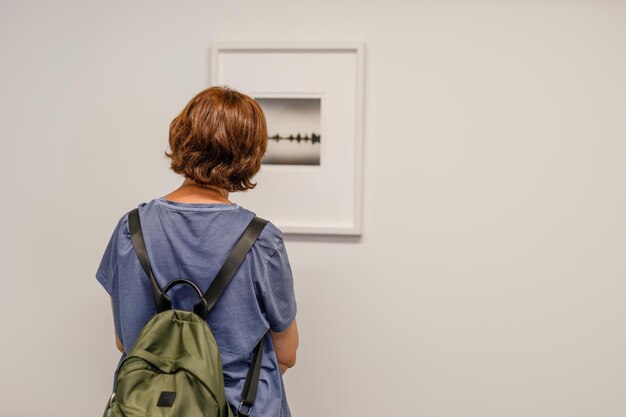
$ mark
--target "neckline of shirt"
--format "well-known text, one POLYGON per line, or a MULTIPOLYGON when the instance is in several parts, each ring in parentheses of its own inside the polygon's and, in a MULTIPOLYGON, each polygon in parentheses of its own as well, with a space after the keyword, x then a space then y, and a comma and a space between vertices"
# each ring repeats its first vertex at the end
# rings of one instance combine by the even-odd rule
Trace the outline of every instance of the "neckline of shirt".
POLYGON ((155 199, 158 204, 166 207, 178 210, 189 211, 222 211, 238 209, 240 207, 235 203, 185 203, 169 200, 164 197, 160 197, 155 199))

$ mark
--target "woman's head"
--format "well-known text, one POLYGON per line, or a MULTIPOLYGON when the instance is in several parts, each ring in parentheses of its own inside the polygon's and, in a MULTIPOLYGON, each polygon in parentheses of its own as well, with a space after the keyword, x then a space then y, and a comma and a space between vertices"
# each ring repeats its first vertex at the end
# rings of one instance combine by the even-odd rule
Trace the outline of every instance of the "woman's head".
POLYGON ((253 189, 257 184, 250 181, 261 167, 261 160, 266 150, 268 136, 265 116, 259 104, 251 97, 225 86, 214 86, 198 93, 171 123, 169 137, 170 152, 165 152, 166 156, 171 159, 171 170, 201 185, 209 185, 223 188, 231 192, 253 189))

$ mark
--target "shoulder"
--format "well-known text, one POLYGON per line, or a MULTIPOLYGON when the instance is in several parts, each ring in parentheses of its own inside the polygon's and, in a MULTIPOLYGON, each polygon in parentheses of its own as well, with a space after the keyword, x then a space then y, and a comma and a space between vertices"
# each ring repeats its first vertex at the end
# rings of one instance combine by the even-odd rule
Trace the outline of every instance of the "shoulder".
POLYGON ((116 228, 118 233, 118 236, 124 236, 130 238, 129 217, 131 209, 123 214, 121 216, 118 220, 116 228))
POLYGON ((136 207, 129 210, 123 213, 118 219, 116 227, 116 231, 118 232, 118 236, 122 236, 126 237, 130 240, 130 234, 129 217, 131 212, 136 209, 140 211, 141 214, 145 213, 146 209, 148 209, 153 206, 153 200, 147 203, 143 202, 139 203, 136 207))
POLYGON ((266 223, 257 240, 255 243, 254 247, 259 247, 265 250, 267 254, 266 259, 270 257, 273 253, 284 245, 284 236, 279 227, 274 224, 271 220, 258 216, 255 212, 240 206, 240 210, 247 214, 247 222, 251 221, 254 216, 261 218, 266 221, 266 223))
POLYGON ((114 229, 113 236, 117 238, 118 241, 122 241, 126 240, 130 242, 131 238, 130 238, 129 215, 132 210, 128 210, 119 216, 114 229))

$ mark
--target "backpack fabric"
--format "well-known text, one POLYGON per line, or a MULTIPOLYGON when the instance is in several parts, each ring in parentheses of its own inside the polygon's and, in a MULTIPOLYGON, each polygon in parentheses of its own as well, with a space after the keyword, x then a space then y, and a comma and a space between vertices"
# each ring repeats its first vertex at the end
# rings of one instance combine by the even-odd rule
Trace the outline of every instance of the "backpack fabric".
POLYGON ((232 410, 225 397, 221 358, 218 346, 206 320, 209 311, 216 304, 248 252, 268 221, 255 216, 241 236, 224 264, 204 294, 193 282, 184 278, 173 278, 161 289, 154 278, 143 239, 138 209, 133 209, 129 214, 129 225, 133 247, 150 283, 151 290, 157 313, 145 324, 127 355, 119 366, 112 393, 105 407, 103 417, 248 417, 252 411, 258 383, 263 349, 263 337, 255 349, 242 394, 240 405, 236 413, 232 410), (174 309, 167 295, 168 290, 179 283, 191 286, 198 295, 198 301, 192 311, 174 309))

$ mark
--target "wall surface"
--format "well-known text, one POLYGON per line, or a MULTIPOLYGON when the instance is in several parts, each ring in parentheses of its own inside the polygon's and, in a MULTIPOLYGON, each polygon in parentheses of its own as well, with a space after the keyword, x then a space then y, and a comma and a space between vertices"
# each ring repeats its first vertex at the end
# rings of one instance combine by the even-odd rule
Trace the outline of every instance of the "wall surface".
POLYGON ((626 3, 617 1, 194 1, 5 1, 0 2, 0 125, 1 151, 0 326, 3 333, 0 354, 0 415, 4 417, 59 417, 101 415, 119 355, 115 348, 109 299, 93 276, 117 219, 132 207, 173 190, 183 181, 169 170, 166 158, 168 124, 194 94, 208 86, 210 41, 363 41, 366 45, 364 180, 364 232, 362 238, 289 236, 285 239, 296 281, 301 341, 297 365, 285 377, 293 417, 406 415, 424 417, 612 417, 626 416, 626 261, 626 117, 626 3))

